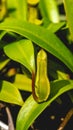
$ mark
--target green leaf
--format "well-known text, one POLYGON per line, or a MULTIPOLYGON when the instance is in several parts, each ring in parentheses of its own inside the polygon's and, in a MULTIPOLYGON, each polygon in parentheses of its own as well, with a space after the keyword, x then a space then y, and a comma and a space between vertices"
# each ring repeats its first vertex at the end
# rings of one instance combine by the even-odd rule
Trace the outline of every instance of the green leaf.
POLYGON ((17 13, 17 15, 16 15, 18 19, 25 20, 26 22, 27 18, 27 1, 25 0, 16 0, 17 13))
MULTIPOLYGON (((1 33, 0 31, 0 41, 3 37, 7 32, 6 31, 2 31, 1 33)), ((1 48, 1 47, 0 46, 0 48, 1 48)))
POLYGON ((7 59, 3 61, 0 60, 0 71, 2 69, 9 63, 10 59, 7 59))
POLYGON ((47 29, 51 30, 51 32, 55 33, 56 32, 65 25, 65 22, 61 22, 57 23, 50 23, 47 28, 47 29))
POLYGON ((51 83, 51 93, 47 102, 46 102, 39 104, 34 100, 32 96, 31 96, 26 100, 25 104, 24 104, 19 112, 17 119, 16 128, 16 130, 27 130, 29 127, 33 122, 40 114, 49 104, 50 106, 50 102, 51 103, 59 96, 63 93, 69 90, 73 89, 73 80, 63 80, 59 81, 56 81, 51 83))
POLYGON ((35 71, 35 67, 34 56, 34 51, 32 42, 30 40, 26 40, 25 39, 15 42, 12 43, 7 45, 4 47, 4 51, 8 57, 12 58, 11 59, 16 61, 20 63, 26 67, 28 69, 29 69, 30 72, 35 71))
POLYGON ((49 30, 46 29, 42 27, 32 24, 31 24, 27 22, 21 21, 14 19, 7 19, 6 21, 0 24, 0 30, 6 30, 10 31, 15 32, 27 38, 32 40, 34 42, 41 47, 45 49, 52 54, 58 58, 66 65, 68 66, 66 67, 70 67, 68 68, 73 71, 73 55, 69 50, 59 38, 49 30))
POLYGON ((31 92, 32 90, 32 80, 25 75, 20 74, 16 74, 14 82, 14 84, 18 89, 27 91, 31 92))
POLYGON ((40 8, 42 15, 46 22, 47 21, 49 20, 55 23, 59 22, 59 14, 56 1, 54 0, 40 0, 40 8))
POLYGON ((48 73, 54 80, 58 79, 58 73, 57 72, 58 70, 64 72, 65 70, 65 66, 64 66, 58 62, 53 60, 54 59, 48 59, 49 67, 48 73))
POLYGON ((14 85, 9 82, 5 81, 1 81, 0 79, 0 101, 4 101, 4 102, 16 104, 22 106, 24 102, 19 91, 18 90, 14 85))
POLYGON ((12 0, 11 2, 11 0, 7 0, 7 5, 8 13, 9 17, 16 17, 16 11, 17 13, 16 4, 16 0, 12 0))
POLYGON ((64 0, 64 5, 67 18, 68 25, 71 33, 72 41, 73 39, 73 0, 64 0))
POLYGON ((25 0, 20 0, 22 1, 18 0, 11 0, 13 1, 7 0, 7 4, 9 16, 14 17, 18 19, 20 19, 26 21, 27 19, 27 1, 25 0))

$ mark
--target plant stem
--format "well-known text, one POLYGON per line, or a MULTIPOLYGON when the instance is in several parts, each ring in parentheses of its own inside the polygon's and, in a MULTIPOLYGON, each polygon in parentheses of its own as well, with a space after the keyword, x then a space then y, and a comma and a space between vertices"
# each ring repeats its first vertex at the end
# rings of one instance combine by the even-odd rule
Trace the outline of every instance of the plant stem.
POLYGON ((6 107, 6 110, 8 118, 9 129, 7 130, 15 130, 14 127, 13 121, 12 118, 11 113, 8 107, 6 107))
POLYGON ((64 121, 62 122, 57 130, 63 130, 66 125, 72 116, 73 114, 73 108, 71 108, 66 115, 64 121))

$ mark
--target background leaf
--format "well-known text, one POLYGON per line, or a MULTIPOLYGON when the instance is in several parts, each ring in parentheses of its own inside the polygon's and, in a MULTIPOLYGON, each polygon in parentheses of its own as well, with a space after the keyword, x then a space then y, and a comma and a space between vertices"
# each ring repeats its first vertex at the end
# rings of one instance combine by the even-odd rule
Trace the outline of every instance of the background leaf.
POLYGON ((50 23, 47 27, 47 29, 51 30, 51 32, 55 33, 56 32, 63 27, 66 23, 64 22, 60 22, 58 23, 50 23))
POLYGON ((36 26, 38 25, 31 24, 27 22, 21 21, 18 20, 18 21, 15 19, 7 19, 6 21, 0 24, 0 30, 6 30, 10 31, 15 32, 27 38, 32 40, 34 42, 41 47, 45 49, 52 54, 58 58, 66 65, 70 68, 69 69, 73 71, 73 55, 60 39, 54 34, 49 30, 46 29, 42 27, 36 26))
POLYGON ((0 59, 0 70, 4 68, 8 63, 10 60, 11 59, 7 59, 3 61, 0 59))
POLYGON ((17 13, 16 17, 17 15, 17 18, 22 20, 27 21, 27 2, 28 1, 24 0, 19 1, 21 0, 16 0, 17 13))
POLYGON ((0 101, 2 101, 15 104, 22 106, 24 102, 19 91, 18 90, 15 86, 7 81, 1 81, 0 79, 0 101))
POLYGON ((20 74, 16 74, 15 77, 14 84, 18 89, 27 91, 31 92, 32 90, 32 80, 25 75, 20 74))
POLYGON ((30 72, 35 71, 35 66, 34 55, 34 51, 32 42, 29 40, 28 40, 22 39, 24 40, 20 40, 16 42, 9 44, 4 47, 4 51, 8 57, 9 57, 13 60, 14 60, 20 63, 26 67, 28 69, 29 69, 30 72))
POLYGON ((59 96, 63 93, 69 90, 73 89, 73 81, 69 80, 63 80, 59 81, 56 81, 51 83, 51 93, 47 102, 46 102, 39 104, 34 100, 32 96, 31 96, 27 99, 25 103, 22 107, 18 115, 17 119, 16 130, 27 130, 29 127, 33 122, 45 108, 59 96))
POLYGON ((64 5, 67 18, 67 22, 71 33, 72 41, 73 39, 73 0, 64 0, 64 5))
POLYGON ((59 22, 59 14, 56 1, 54 0, 42 0, 44 1, 40 0, 40 7, 41 13, 45 21, 45 22, 50 21, 55 23, 59 22))
POLYGON ((26 21, 27 19, 27 1, 25 0, 20 0, 22 1, 18 0, 11 0, 13 1, 7 0, 7 5, 9 16, 19 19, 26 21))

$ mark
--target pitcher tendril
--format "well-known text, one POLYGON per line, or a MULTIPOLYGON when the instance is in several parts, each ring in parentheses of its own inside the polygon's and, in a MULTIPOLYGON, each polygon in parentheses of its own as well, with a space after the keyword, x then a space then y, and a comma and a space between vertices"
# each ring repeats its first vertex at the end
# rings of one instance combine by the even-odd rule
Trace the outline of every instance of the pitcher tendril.
POLYGON ((47 74, 47 56, 46 52, 42 49, 38 52, 37 59, 37 66, 36 77, 34 73, 32 75, 32 91, 34 99, 38 102, 43 102, 47 100, 49 96, 50 92, 50 84, 47 74))

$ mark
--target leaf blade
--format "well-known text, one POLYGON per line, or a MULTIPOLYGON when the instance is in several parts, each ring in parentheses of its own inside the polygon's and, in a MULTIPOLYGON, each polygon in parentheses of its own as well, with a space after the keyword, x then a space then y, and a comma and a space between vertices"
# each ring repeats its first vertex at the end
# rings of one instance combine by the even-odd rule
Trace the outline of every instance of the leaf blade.
POLYGON ((25 75, 20 74, 16 74, 15 79, 13 84, 19 89, 25 91, 32 92, 32 80, 25 75))
POLYGON ((1 81, 0 79, 0 100, 6 102, 16 104, 22 106, 24 102, 19 91, 18 90, 14 85, 7 81, 1 81))
POLYGON ((58 81, 54 82, 51 83, 51 93, 49 98, 48 101, 43 103, 39 104, 34 100, 32 96, 29 97, 21 109, 18 115, 17 120, 16 126, 16 130, 20 130, 18 129, 23 130, 25 130, 23 129, 27 130, 29 127, 33 122, 40 114, 45 108, 59 96, 63 93, 69 90, 73 89, 73 81, 63 80, 62 81, 58 81))
POLYGON ((14 60, 20 63, 26 67, 28 69, 29 69, 30 72, 35 71, 35 66, 34 55, 34 51, 32 42, 29 40, 22 39, 22 40, 15 42, 12 43, 5 46, 4 49, 5 54, 13 60, 14 60))
POLYGON ((40 0, 40 9, 44 19, 45 19, 45 23, 47 21, 51 21, 55 23, 59 22, 59 14, 56 1, 54 0, 42 0, 44 1, 40 0))
POLYGON ((14 19, 15 20, 11 19, 13 20, 8 19, 7 21, 6 19, 6 22, 0 24, 0 30, 6 30, 15 32, 27 38, 32 40, 34 42, 41 47, 45 49, 52 54, 58 58, 72 71, 73 71, 73 55, 70 51, 58 37, 53 33, 49 30, 46 29, 42 27, 36 26, 38 25, 31 24, 27 22, 19 21, 18 19, 18 21, 14 19))
POLYGON ((70 30, 72 41, 73 39, 73 21, 72 23, 73 19, 73 0, 64 0, 64 5, 67 18, 68 25, 70 30))

